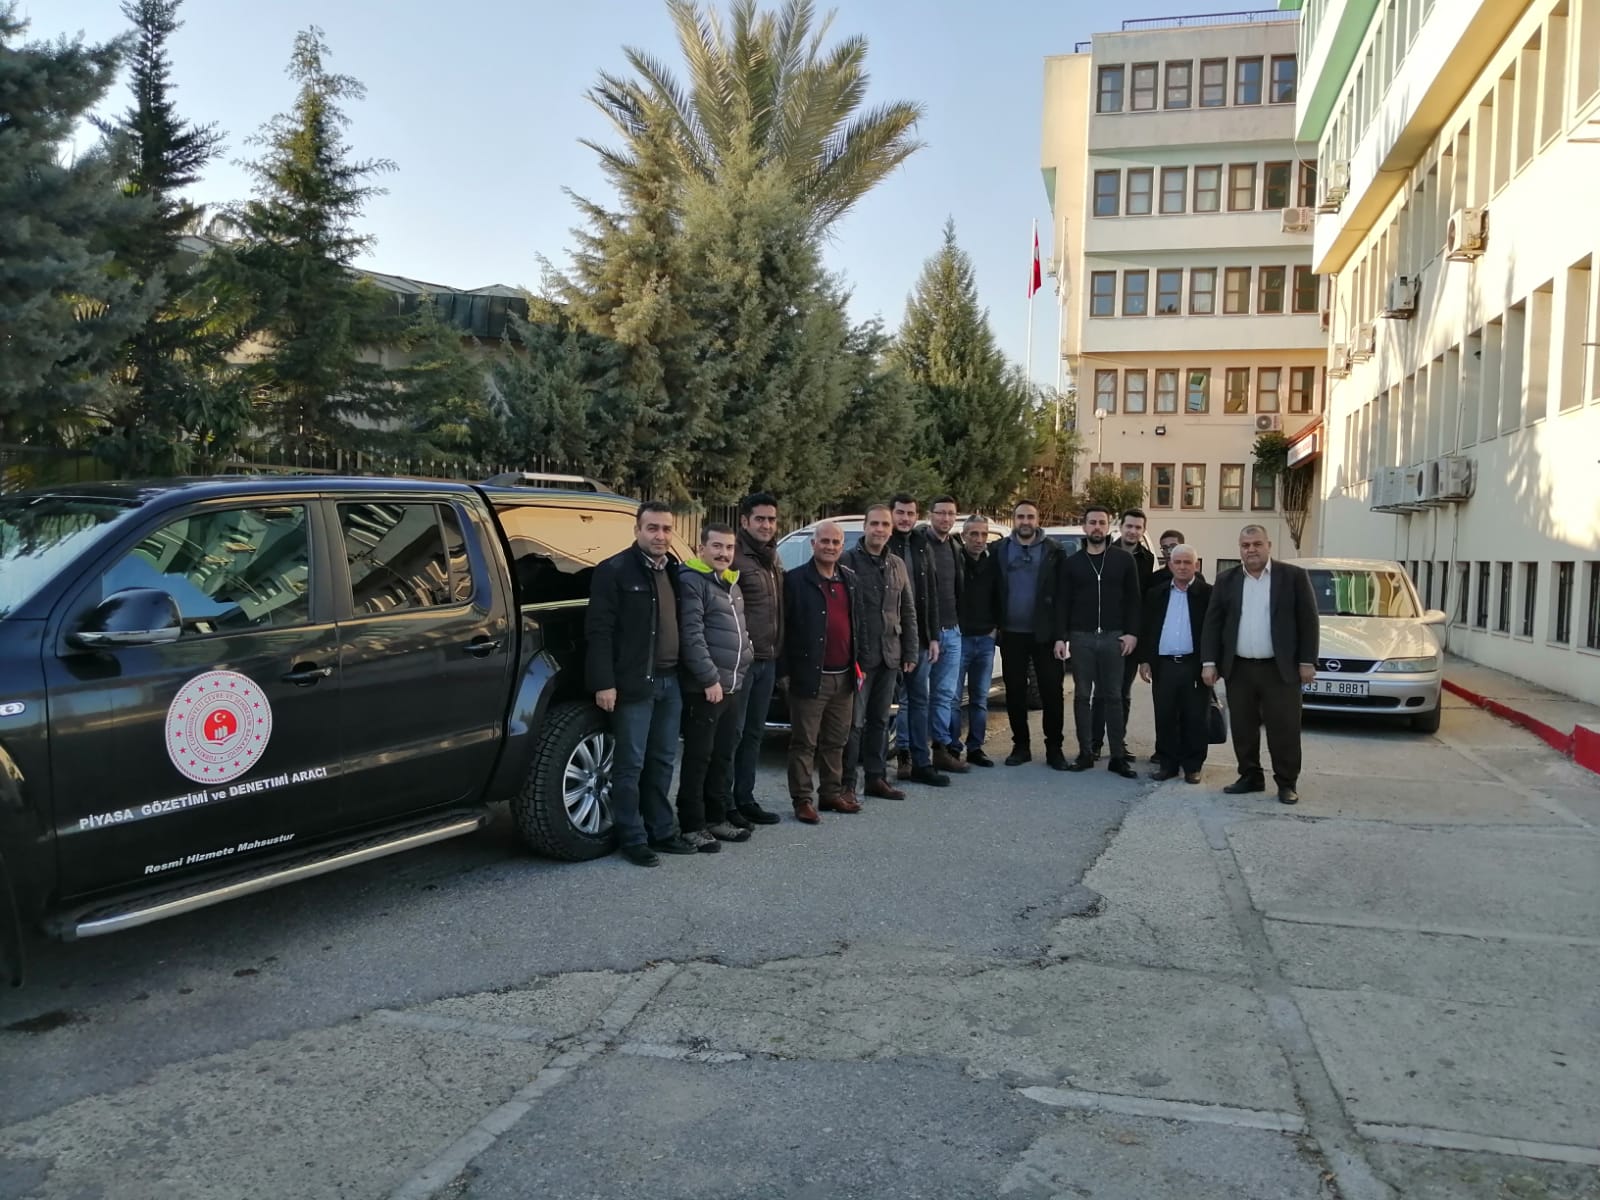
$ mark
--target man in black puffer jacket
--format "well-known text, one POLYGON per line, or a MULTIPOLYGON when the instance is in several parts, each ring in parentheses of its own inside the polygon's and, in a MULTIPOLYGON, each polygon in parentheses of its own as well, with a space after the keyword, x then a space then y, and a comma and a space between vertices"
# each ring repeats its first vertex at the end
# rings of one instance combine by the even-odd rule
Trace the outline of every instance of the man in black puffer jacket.
POLYGON ((739 842, 749 839, 751 823, 739 816, 733 803, 733 760, 739 732, 739 695, 753 662, 753 648, 745 618, 738 573, 732 570, 736 536, 731 526, 712 522, 703 527, 697 558, 690 559, 679 571, 680 678, 684 705, 684 745, 677 805, 681 834, 703 852, 715 852, 723 841, 739 842))

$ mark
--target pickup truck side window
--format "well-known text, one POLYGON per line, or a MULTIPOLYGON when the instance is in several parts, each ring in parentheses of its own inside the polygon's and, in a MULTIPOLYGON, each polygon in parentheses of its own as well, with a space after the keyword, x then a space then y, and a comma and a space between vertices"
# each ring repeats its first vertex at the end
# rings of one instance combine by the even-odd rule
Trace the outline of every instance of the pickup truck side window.
POLYGON ((634 513, 624 509, 529 505, 497 505, 497 515, 511 548, 520 604, 543 604, 588 599, 590 571, 596 564, 626 548, 634 539, 634 513))
POLYGON ((347 556, 355 614, 366 615, 457 605, 469 601, 473 590, 465 541, 453 511, 433 503, 372 501, 338 504, 339 520, 347 556))
POLYGON ((184 638, 255 628, 294 626, 310 621, 310 550, 307 509, 299 504, 204 511, 181 517, 152 532, 105 573, 101 581, 101 598, 128 587, 154 587, 167 591, 177 602, 183 621, 184 638))

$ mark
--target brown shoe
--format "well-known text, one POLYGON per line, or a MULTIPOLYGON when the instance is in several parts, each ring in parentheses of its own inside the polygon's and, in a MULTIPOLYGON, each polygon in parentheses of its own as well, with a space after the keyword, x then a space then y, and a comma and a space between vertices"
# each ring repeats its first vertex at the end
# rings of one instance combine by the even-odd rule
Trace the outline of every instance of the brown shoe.
POLYGON ((824 811, 846 814, 852 814, 862 812, 862 807, 851 792, 842 792, 839 796, 829 799, 821 800, 819 807, 824 811))
POLYGON ((912 764, 909 750, 902 750, 897 752, 896 761, 896 780, 905 781, 910 779, 912 770, 912 764))
POLYGON ((814 825, 820 823, 820 816, 815 806, 809 801, 800 801, 793 804, 795 818, 801 822, 814 825))
POLYGON ((906 793, 888 782, 886 778, 872 778, 867 780, 864 794, 870 797, 901 801, 906 800, 906 793))
POLYGON ((932 764, 938 770, 953 773, 967 773, 969 769, 968 765, 952 754, 945 746, 934 746, 932 753, 932 764))

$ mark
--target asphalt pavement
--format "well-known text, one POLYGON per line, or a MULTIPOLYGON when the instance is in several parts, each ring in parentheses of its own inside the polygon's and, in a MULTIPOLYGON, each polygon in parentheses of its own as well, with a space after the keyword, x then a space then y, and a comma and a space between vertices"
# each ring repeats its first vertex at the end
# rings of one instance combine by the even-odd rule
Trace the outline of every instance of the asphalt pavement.
MULTIPOLYGON (((1600 793, 1589 775, 1521 731, 1452 700, 1437 738, 1361 722, 1312 725, 1300 806, 1219 794, 1232 758, 1222 747, 1200 787, 1001 766, 810 828, 788 820, 724 851, 643 871, 616 860, 558 866, 525 856, 504 819, 483 834, 109 938, 39 950, 28 988, 0 995, 0 1197, 680 1197, 1076 1197, 1205 1200, 1290 1197, 1595 1200, 1600 1188, 1600 793)), ((763 766, 762 800, 784 811, 780 757, 763 766)), ((1149 751, 1149 717, 1137 712, 1134 747, 1149 751)))

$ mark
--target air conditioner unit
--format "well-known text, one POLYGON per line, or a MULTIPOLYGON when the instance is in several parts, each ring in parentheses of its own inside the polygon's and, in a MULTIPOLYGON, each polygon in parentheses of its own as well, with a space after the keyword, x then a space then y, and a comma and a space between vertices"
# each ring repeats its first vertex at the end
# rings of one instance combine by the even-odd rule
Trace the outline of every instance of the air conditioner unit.
POLYGON ((1281 210, 1281 228, 1283 233, 1307 233, 1312 231, 1314 227, 1315 211, 1312 207, 1289 207, 1281 210))
POLYGON ((1282 419, 1280 414, 1260 414, 1255 417, 1255 428, 1257 432, 1267 432, 1282 431, 1282 419))
POLYGON ((1348 352, 1350 359, 1354 362, 1362 362, 1369 361, 1376 353, 1377 332, 1375 325, 1368 323, 1358 327, 1356 331, 1356 337, 1348 352))
POLYGON ((1417 305, 1418 277, 1401 275, 1394 278, 1388 284, 1386 304, 1380 315, 1386 318, 1409 319, 1415 315, 1417 305))
POLYGON ((1419 473, 1415 495, 1417 500, 1421 506, 1428 507, 1442 502, 1438 501, 1436 489, 1437 480, 1433 467, 1434 463, 1431 461, 1423 463, 1418 469, 1419 473))
POLYGON ((1369 507, 1372 511, 1393 512, 1399 485, 1399 470, 1395 468, 1379 468, 1372 478, 1369 499, 1369 507))
POLYGON ((1475 479, 1472 459, 1462 456, 1445 456, 1434 460, 1428 465, 1430 498, 1436 503, 1458 502, 1470 498, 1473 494, 1475 479))
POLYGON ((1339 379, 1347 378, 1351 371, 1351 358, 1348 345, 1344 343, 1334 343, 1331 348, 1330 360, 1326 371, 1327 377, 1339 379))
POLYGON ((1331 213, 1338 211, 1349 190, 1349 165, 1347 160, 1338 160, 1330 163, 1323 180, 1321 202, 1317 205, 1318 212, 1331 213))
POLYGON ((1398 469, 1400 480, 1395 499, 1395 507, 1400 511, 1410 512, 1423 510, 1427 498, 1425 494, 1428 474, 1427 463, 1398 469))
POLYGON ((1488 214, 1485 208, 1464 208, 1454 212, 1447 226, 1445 249, 1446 258, 1453 261, 1471 261, 1481 256, 1485 252, 1488 229, 1488 214))

